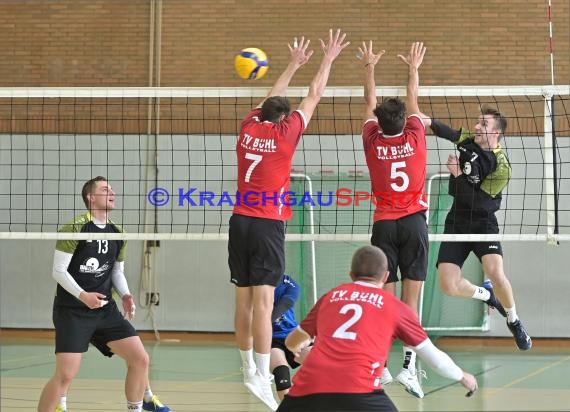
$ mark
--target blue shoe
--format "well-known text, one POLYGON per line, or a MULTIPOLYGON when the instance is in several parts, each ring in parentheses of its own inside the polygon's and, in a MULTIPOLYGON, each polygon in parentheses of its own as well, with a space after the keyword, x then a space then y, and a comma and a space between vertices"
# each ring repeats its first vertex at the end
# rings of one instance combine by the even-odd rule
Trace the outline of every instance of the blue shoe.
POLYGON ((143 405, 142 409, 145 411, 160 412, 171 412, 171 409, 167 406, 162 403, 156 395, 153 395, 153 396, 150 402, 143 401, 143 405))
POLYGON ((486 301, 485 302, 488 306, 497 310, 503 317, 507 317, 506 311, 501 303, 497 298, 494 293, 493 288, 491 281, 488 279, 483 282, 482 287, 486 289, 490 292, 490 298, 486 301))

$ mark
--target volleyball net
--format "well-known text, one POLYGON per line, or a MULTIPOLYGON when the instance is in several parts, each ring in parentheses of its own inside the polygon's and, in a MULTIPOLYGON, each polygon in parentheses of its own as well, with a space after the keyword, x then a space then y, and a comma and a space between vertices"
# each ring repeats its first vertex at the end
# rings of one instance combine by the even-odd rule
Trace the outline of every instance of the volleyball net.
MULTIPOLYGON (((265 88, 0 88, 0 239, 86 239, 95 236, 87 233, 58 234, 58 228, 85 209, 80 193, 84 182, 98 175, 105 176, 117 194, 117 207, 111 217, 125 229, 125 234, 109 234, 104 237, 146 241, 169 240, 227 240, 228 222, 235 202, 237 171, 234 145, 242 118, 266 96, 265 88)), ((420 87, 419 108, 428 115, 453 126, 472 129, 484 103, 495 107, 508 118, 508 129, 502 144, 512 165, 512 179, 503 193, 502 208, 498 213, 500 235, 442 235, 444 218, 450 204, 445 164, 454 145, 427 132, 430 242, 453 240, 570 241, 570 88, 566 86, 504 86, 470 87, 420 87)), ((287 223, 287 270, 303 279, 306 305, 310 305, 319 294, 346 279, 346 265, 354 248, 369 243, 374 205, 360 135, 363 121, 364 101, 362 88, 328 87, 298 147, 293 160, 290 203, 294 209, 294 218, 287 223)), ((294 108, 307 93, 307 88, 290 88, 287 93, 294 108)), ((377 97, 405 96, 405 88, 377 88, 377 97)))

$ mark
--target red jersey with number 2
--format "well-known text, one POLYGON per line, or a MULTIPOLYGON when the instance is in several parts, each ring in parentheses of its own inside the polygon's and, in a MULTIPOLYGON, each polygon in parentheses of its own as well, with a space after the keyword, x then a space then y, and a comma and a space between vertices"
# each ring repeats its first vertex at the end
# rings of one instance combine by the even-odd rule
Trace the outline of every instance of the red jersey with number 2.
POLYGON ((362 134, 363 144, 370 175, 375 205, 374 221, 383 220, 395 220, 417 212, 427 210, 427 203, 425 191, 427 151, 424 125, 419 116, 414 114, 408 117, 403 132, 394 136, 385 136, 380 129, 376 118, 367 120, 364 124, 362 134))
POLYGON ((261 109, 257 108, 251 111, 242 123, 236 147, 238 170, 238 180, 236 198, 234 205, 233 213, 255 217, 279 220, 288 220, 292 215, 288 196, 292 159, 299 140, 306 127, 306 121, 302 111, 295 111, 278 123, 260 121, 261 109))
POLYGON ((308 315, 300 324, 300 328, 316 338, 314 345, 299 371, 295 374, 289 396, 301 396, 317 393, 369 393, 381 388, 380 377, 394 338, 400 339, 413 348, 428 339, 415 314, 409 307, 389 293, 369 283, 359 281, 338 286, 320 298, 308 315))

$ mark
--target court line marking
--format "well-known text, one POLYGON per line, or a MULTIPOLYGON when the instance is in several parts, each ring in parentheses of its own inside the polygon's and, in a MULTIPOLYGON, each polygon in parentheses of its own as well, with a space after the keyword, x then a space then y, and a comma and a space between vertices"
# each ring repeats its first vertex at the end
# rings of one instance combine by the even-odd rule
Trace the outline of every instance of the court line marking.
POLYGON ((559 365, 570 360, 570 355, 562 359, 545 366, 526 375, 516 379, 498 388, 488 390, 483 396, 489 397, 495 395, 504 389, 509 388, 523 381, 540 374, 548 370, 549 369, 559 365))
MULTIPOLYGON (((432 390, 425 393, 424 397, 439 391, 455 385, 460 384, 459 381, 457 381, 451 383, 432 390)), ((477 377, 493 370, 497 369, 501 367, 501 365, 497 365, 497 366, 492 367, 481 371, 472 375, 476 377, 477 377)))

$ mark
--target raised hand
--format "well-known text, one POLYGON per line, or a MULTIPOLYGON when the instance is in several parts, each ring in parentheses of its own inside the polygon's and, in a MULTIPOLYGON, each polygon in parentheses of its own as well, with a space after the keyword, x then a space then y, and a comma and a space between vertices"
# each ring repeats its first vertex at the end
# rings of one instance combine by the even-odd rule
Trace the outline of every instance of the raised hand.
POLYGON ((332 61, 337 58, 344 48, 346 48, 351 42, 344 42, 346 34, 341 31, 341 29, 337 29, 333 35, 333 29, 329 29, 329 38, 327 44, 320 38, 321 47, 326 57, 330 58, 332 61))
POLYGON ((403 62, 409 66, 417 69, 422 64, 424 56, 426 51, 426 47, 424 47, 423 42, 414 42, 411 46, 408 56, 404 56, 399 54, 398 56, 403 62))
POLYGON ((307 51, 310 43, 309 39, 305 40, 304 36, 302 36, 299 41, 295 36, 293 44, 288 44, 289 49, 291 54, 291 61, 295 63, 299 67, 307 63, 314 52, 313 50, 307 51))
POLYGON ((359 53, 357 56, 362 62, 365 67, 369 65, 376 65, 379 60, 384 53, 385 55, 385 50, 381 50, 375 54, 373 51, 372 42, 370 39, 368 46, 365 41, 362 43, 362 47, 358 47, 359 53))

